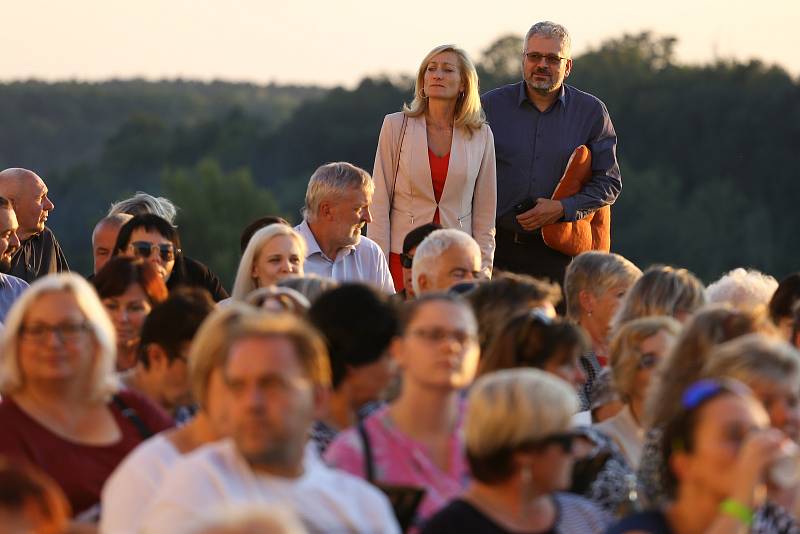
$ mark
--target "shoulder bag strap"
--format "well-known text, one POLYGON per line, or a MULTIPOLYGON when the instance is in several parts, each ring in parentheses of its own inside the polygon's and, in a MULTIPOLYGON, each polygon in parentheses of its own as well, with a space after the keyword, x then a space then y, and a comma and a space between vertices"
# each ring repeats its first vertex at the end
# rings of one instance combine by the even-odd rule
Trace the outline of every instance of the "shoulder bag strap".
POLYGON ((395 159, 393 167, 393 176, 389 199, 389 210, 391 213, 391 208, 393 204, 393 199, 395 191, 397 176, 399 170, 400 158, 408 120, 408 116, 403 112, 403 118, 399 140, 396 146, 397 146, 395 155, 395 159))
POLYGON ((141 419, 135 409, 126 404, 119 395, 113 395, 112 400, 113 404, 121 411, 122 415, 132 423, 136 428, 143 440, 145 440, 153 436, 153 432, 148 427, 145 422, 141 419))
POLYGON ((364 458, 364 463, 366 478, 369 483, 374 483, 374 468, 371 447, 369 436, 364 424, 364 420, 360 418, 357 424, 357 429, 362 442, 364 458))

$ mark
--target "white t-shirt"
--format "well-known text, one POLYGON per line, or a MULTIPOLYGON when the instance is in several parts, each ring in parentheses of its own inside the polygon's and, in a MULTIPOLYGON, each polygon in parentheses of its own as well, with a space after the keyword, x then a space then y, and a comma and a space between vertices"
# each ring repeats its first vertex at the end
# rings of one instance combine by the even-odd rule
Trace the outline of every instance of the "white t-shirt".
POLYGON ((181 458, 168 473, 146 514, 142 524, 146 533, 178 532, 201 516, 212 513, 215 508, 262 503, 290 507, 311 533, 400 533, 399 528, 388 500, 384 494, 363 480, 327 466, 307 447, 304 463, 304 475, 294 479, 254 473, 239 453, 231 440, 224 440, 203 447, 181 458))
POLYGON ((100 532, 104 534, 114 534, 135 533, 139 531, 144 510, 148 507, 168 471, 182 455, 163 434, 157 434, 137 447, 124 459, 107 480, 101 493, 101 513, 100 532))

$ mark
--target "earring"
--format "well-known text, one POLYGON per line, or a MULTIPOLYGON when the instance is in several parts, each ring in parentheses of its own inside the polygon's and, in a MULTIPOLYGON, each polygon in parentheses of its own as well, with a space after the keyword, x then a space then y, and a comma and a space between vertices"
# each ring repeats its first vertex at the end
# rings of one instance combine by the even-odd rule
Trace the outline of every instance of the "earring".
POLYGON ((424 89, 421 89, 420 94, 422 98, 427 98, 427 94, 426 96, 425 91, 424 89))

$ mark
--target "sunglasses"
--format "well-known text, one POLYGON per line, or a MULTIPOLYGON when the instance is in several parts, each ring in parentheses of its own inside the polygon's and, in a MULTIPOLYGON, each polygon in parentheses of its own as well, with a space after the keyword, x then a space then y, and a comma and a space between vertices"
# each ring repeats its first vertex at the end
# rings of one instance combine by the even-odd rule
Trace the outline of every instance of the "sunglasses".
POLYGON ((400 255, 401 264, 403 268, 410 269, 412 268, 413 260, 413 256, 410 255, 406 253, 404 253, 400 255))
POLYGON ((160 257, 165 262, 174 261, 175 255, 180 252, 180 249, 174 249, 173 245, 170 243, 155 244, 147 241, 138 241, 130 243, 136 257, 146 259, 150 257, 153 250, 157 249, 160 257))

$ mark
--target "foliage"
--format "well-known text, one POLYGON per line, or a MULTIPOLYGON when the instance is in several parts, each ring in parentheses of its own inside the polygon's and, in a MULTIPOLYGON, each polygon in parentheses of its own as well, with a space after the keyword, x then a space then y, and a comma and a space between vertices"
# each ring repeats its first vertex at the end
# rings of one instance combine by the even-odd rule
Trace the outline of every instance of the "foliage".
MULTIPOLYGON (((181 207, 179 222, 189 255, 207 262, 229 282, 237 265, 239 231, 252 218, 269 213, 282 214, 296 221, 308 178, 318 164, 343 159, 371 170, 383 115, 397 111, 412 97, 413 79, 366 78, 354 89, 265 86, 224 83, 115 81, 100 84, 20 82, 0 86, 0 118, 15 127, 0 130, 0 164, 41 169, 58 208, 50 219, 73 267, 85 273, 90 268, 88 239, 93 225, 104 213, 111 202, 139 190, 170 195, 181 207)), ((680 65, 674 58, 675 39, 642 33, 609 40, 575 59, 569 83, 602 98, 609 110, 619 138, 618 153, 623 175, 623 192, 613 211, 612 247, 644 267, 653 262, 675 263, 691 269, 708 281, 736 266, 753 266, 779 276, 798 269, 793 253, 800 237, 790 222, 800 190, 794 145, 800 137, 800 84, 780 68, 753 61, 746 63, 722 61, 709 65, 680 65)), ((476 62, 483 91, 520 80, 521 38, 506 34, 490 45, 476 62)))

